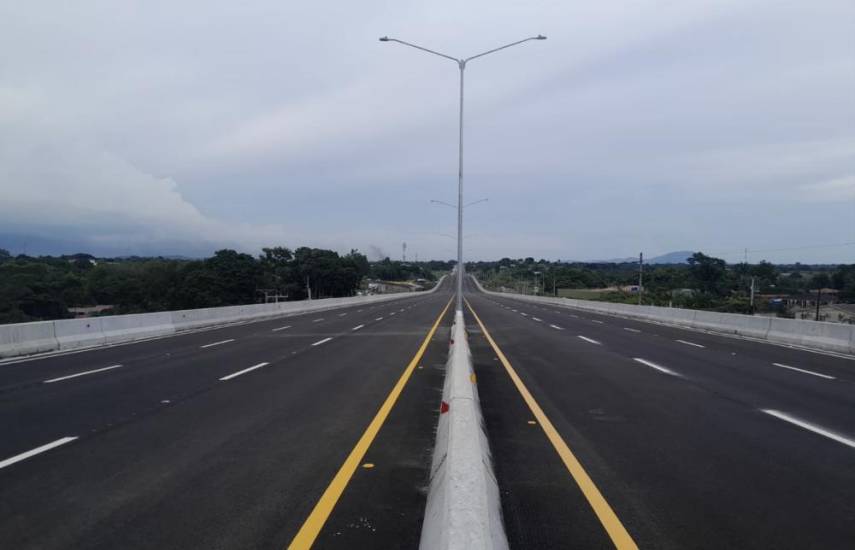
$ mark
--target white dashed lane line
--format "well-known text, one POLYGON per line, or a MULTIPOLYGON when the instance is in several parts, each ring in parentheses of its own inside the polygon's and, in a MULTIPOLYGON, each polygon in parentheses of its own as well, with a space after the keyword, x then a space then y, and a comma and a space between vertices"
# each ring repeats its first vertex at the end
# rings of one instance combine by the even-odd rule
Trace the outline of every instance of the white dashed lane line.
POLYGON ((600 324, 604 324, 604 322, 600 320, 592 319, 592 322, 600 324))
POLYGON ((686 345, 687 345, 699 348, 705 348, 705 346, 703 345, 684 340, 678 339, 675 341, 686 345))
POLYGON ((261 368, 270 364, 267 362, 263 362, 253 366, 222 377, 218 380, 222 381, 226 381, 247 373, 261 368))
POLYGON ((379 321, 383 320, 383 317, 379 317, 374 319, 376 320, 374 321, 379 321))
POLYGON ((549 326, 554 329, 559 330, 565 330, 561 327, 553 324, 550 324, 549 326))
POLYGON ((533 320, 537 322, 542 322, 542 319, 536 317, 532 317, 533 320))
POLYGON ((212 347, 217 346, 235 341, 235 339, 226 339, 228 340, 224 340, 200 346, 200 349, 208 348, 212 347))
POLYGON ((328 337, 311 344, 313 346, 317 346, 323 344, 332 340, 334 338, 330 337, 328 337))
POLYGON ((779 363, 773 363, 774 366, 814 376, 826 379, 834 380, 837 379, 833 376, 823 374, 812 371, 799 368, 779 363))
POLYGON ((44 452, 60 446, 78 439, 76 436, 69 436, 54 441, 4 460, 0 461, 0 469, 4 468, 21 461, 44 452))
POLYGON ((641 331, 637 329, 626 327, 624 327, 623 330, 635 333, 640 333, 641 331))
POLYGON ((603 345, 599 341, 580 335, 576 335, 579 336, 577 337, 583 340, 592 344, 599 345, 603 345))
POLYGON ((83 376, 115 369, 120 368, 124 365, 119 364, 101 368, 77 373, 70 375, 64 376, 43 381, 43 383, 53 383, 83 376))
POLYGON ((855 440, 836 433, 812 423, 798 418, 787 413, 772 409, 761 409, 762 412, 799 427, 825 437, 855 449, 855 440))
POLYGON ((272 329, 272 331, 277 332, 275 331, 280 331, 288 329, 293 327, 289 326, 284 326, 272 329))
POLYGON ((324 318, 319 318, 314 320, 311 322, 316 323, 324 321, 324 318))
POLYGON ((652 362, 645 360, 641 358, 632 358, 637 362, 654 369, 665 374, 673 376, 681 377, 680 374, 667 368, 652 362))
POLYGON ((364 324, 361 324, 357 326, 352 328, 352 329, 350 330, 355 331, 359 330, 364 327, 364 324))

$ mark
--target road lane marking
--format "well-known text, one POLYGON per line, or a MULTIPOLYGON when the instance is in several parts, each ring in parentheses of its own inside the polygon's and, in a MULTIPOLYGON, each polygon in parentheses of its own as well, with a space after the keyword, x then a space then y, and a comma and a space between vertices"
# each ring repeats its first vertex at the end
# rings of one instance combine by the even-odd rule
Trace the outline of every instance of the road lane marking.
POLYGON ((341 313, 337 316, 342 317, 347 315, 346 311, 345 313, 341 313))
POLYGON ((0 469, 4 468, 18 462, 52 449, 73 441, 79 438, 75 436, 68 436, 17 455, 4 460, 0 462, 0 469))
POLYGON ((803 369, 779 363, 773 363, 773 365, 779 367, 796 371, 806 374, 832 380, 837 379, 833 376, 827 375, 808 370, 803 369))
POLYGON ((554 329, 559 330, 565 330, 561 327, 553 324, 550 324, 549 326, 554 329))
POLYGON ((65 380, 87 375, 110 370, 120 368, 124 365, 118 364, 110 366, 101 368, 82 372, 56 378, 45 380, 44 379, 43 383, 53 383, 65 380))
POLYGON ((527 388, 511 364, 496 343, 467 299, 467 305, 480 327, 483 334, 488 341, 549 440, 564 463, 570 474, 574 479, 611 539, 616 548, 620 550, 629 549, 637 549, 637 545, 585 470, 527 388))
POLYGON ((379 317, 375 319, 375 321, 379 321, 383 320, 383 317, 379 317))
POLYGON ((684 340, 679 339, 675 341, 686 345, 687 345, 700 348, 705 348, 705 346, 703 345, 684 340))
POLYGON ((389 316, 393 316, 397 313, 395 312, 391 312, 390 311, 389 316))
POLYGON ((601 345, 601 342, 581 335, 577 335, 578 337, 579 338, 590 343, 598 345, 601 345))
POLYGON ((348 484, 387 418, 419 362, 423 356, 440 323, 451 305, 453 299, 450 299, 427 334, 420 347, 406 368, 372 420, 324 492, 290 544, 288 549, 301 550, 311 548, 324 525, 348 484))
POLYGON ((235 341, 235 339, 226 339, 228 340, 223 340, 200 346, 201 349, 208 348, 228 343, 235 341))
POLYGON ((570 316, 574 318, 579 318, 579 316, 575 314, 572 314, 571 312, 570 316))
POLYGON ((285 330, 293 327, 289 325, 290 326, 285 326, 272 329, 272 331, 278 331, 285 330))
POLYGON ((680 374, 665 367, 661 366, 649 361, 639 358, 632 358, 637 362, 661 372, 672 376, 683 377, 680 374))
POLYGON ((593 323, 604 324, 604 322, 600 320, 592 319, 592 321, 593 323))
POLYGON ((533 320, 537 322, 542 322, 542 319, 536 317, 532 317, 533 320))
POLYGON ((324 318, 319 318, 314 320, 311 322, 315 323, 324 321, 324 318))
POLYGON ((520 312, 520 313, 522 316, 526 316, 527 318, 528 314, 524 312, 520 312))
POLYGON ((846 437, 826 429, 783 412, 771 409, 761 409, 762 412, 812 432, 823 436, 855 449, 855 440, 846 437))
POLYGON ((241 375, 269 365, 269 362, 263 362, 253 366, 219 378, 220 381, 226 381, 241 375))
POLYGON ((639 333, 642 332, 638 329, 631 328, 627 327, 624 327, 623 330, 635 333, 639 333))
POLYGON ((364 327, 364 324, 361 324, 357 326, 352 328, 352 329, 350 330, 355 331, 359 330, 364 327))
POLYGON ((311 346, 317 346, 325 343, 332 340, 334 338, 330 337, 328 337, 311 344, 311 346))

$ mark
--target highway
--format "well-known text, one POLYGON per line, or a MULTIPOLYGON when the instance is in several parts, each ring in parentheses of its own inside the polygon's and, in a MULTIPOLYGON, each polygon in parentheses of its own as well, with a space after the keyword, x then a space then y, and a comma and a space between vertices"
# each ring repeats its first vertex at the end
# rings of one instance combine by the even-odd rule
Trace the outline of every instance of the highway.
POLYGON ((4 548, 283 548, 292 542, 355 448, 385 402, 390 406, 353 470, 338 490, 331 514, 313 515, 325 529, 309 536, 320 547, 389 547, 381 541, 398 541, 406 547, 417 547, 421 524, 451 318, 449 289, 369 306, 346 308, 222 328, 138 343, 0 365, 0 415, 4 419, 0 449, 0 544, 4 548))
MULTIPOLYGON (((453 281, 447 279, 438 291, 385 302, 218 328, 131 344, 0 363, 0 539, 2 548, 335 548, 416 548, 419 543, 453 313, 451 304, 453 281)), ((467 279, 465 315, 483 413, 499 487, 506 532, 512 548, 852 548, 855 537, 855 360, 485 294, 467 279)))
POLYGON ((610 548, 621 525, 637 546, 651 548, 851 548, 855 539, 855 362, 849 359, 567 309, 479 293, 469 280, 467 298, 480 323, 470 314, 468 326, 481 399, 502 498, 503 513, 511 548, 610 548), (612 516, 595 509, 596 496, 584 491, 547 436, 501 359, 506 360, 613 512, 612 516))

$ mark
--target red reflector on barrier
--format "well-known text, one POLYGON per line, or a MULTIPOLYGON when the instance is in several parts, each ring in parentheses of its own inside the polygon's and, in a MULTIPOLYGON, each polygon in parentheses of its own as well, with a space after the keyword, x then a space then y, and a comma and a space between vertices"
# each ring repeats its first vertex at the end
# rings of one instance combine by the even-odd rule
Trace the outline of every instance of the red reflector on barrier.
POLYGON ((443 414, 448 412, 449 410, 449 404, 442 400, 440 408, 440 413, 443 414))

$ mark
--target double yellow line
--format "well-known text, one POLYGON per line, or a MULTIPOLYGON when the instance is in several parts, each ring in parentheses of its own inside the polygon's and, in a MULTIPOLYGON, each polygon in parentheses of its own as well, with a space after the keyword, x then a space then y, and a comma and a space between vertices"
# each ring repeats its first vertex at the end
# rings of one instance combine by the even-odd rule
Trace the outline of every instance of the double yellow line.
POLYGON ((543 430, 587 500, 617 549, 623 550, 637 549, 638 547, 613 510, 539 405, 536 401, 504 354, 498 346, 477 314, 467 299, 466 304, 476 320, 484 335, 543 430))
POLYGON ((388 416, 426 350, 441 321, 451 305, 450 299, 430 330, 416 353, 368 426, 350 453, 290 544, 289 549, 309 549, 313 544, 363 458, 388 416))

